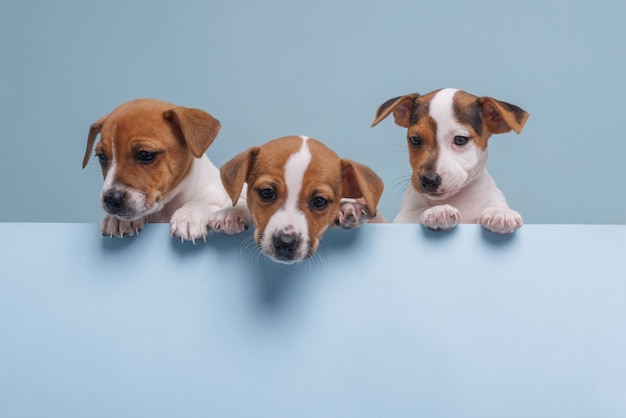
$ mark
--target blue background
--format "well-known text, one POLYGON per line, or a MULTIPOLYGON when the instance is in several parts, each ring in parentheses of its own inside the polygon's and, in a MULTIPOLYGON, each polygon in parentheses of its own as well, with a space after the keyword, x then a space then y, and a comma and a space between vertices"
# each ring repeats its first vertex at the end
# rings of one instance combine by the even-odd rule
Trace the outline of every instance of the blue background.
POLYGON ((149 225, 134 239, 101 238, 96 224, 0 223, 0 314, 0 417, 158 417, 523 418, 622 418, 626 416, 626 258, 626 225, 529 225, 512 235, 497 236, 476 225, 462 225, 448 233, 437 233, 417 225, 367 225, 357 231, 329 230, 314 258, 293 266, 279 265, 258 254, 249 232, 234 236, 211 234, 207 244, 182 243, 169 237, 168 225, 149 225))
POLYGON ((491 138, 489 169, 512 206, 523 214, 527 223, 624 223, 626 206, 624 157, 626 146, 623 136, 626 57, 624 50, 626 4, 622 1, 384 1, 263 1, 63 1, 4 1, 0 15, 0 132, 3 150, 0 154, 0 221, 98 222, 102 215, 97 201, 102 178, 94 159, 83 172, 80 168, 89 125, 124 101, 139 97, 153 97, 208 111, 222 121, 223 129, 208 154, 218 166, 248 147, 286 134, 305 134, 322 140, 341 155, 372 166, 387 183, 380 208, 391 219, 400 207, 402 180, 409 172, 404 131, 389 120, 370 130, 376 107, 389 98, 414 91, 423 93, 442 87, 457 87, 479 95, 488 95, 522 106, 531 116, 521 136, 509 134, 491 138))

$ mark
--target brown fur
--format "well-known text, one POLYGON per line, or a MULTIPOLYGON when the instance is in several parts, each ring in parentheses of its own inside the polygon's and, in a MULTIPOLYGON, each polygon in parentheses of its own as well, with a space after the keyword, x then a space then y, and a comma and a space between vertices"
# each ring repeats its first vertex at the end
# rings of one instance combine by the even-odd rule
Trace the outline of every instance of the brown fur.
POLYGON ((123 104, 93 124, 90 129, 83 164, 83 169, 88 162, 96 136, 100 133, 101 139, 95 148, 96 154, 104 154, 109 161, 107 165, 101 167, 105 178, 114 157, 117 165, 115 180, 128 186, 145 192, 149 202, 157 202, 178 185, 188 174, 194 158, 202 155, 214 140, 220 128, 219 122, 203 110, 180 107, 163 101, 151 99, 138 99, 123 104), (148 165, 138 162, 135 156, 139 150, 158 153, 153 162, 148 165))
MULTIPOLYGON (((309 253, 314 252, 323 233, 335 220, 343 197, 362 198, 366 201, 367 210, 373 215, 383 190, 383 182, 372 170, 365 166, 339 157, 320 142, 309 138, 307 142, 311 155, 311 161, 305 173, 298 201, 299 209, 307 218, 312 245, 309 253), (316 196, 324 197, 328 202, 322 210, 312 208, 309 203, 316 196)), ((260 147, 253 147, 239 154, 221 167, 222 182, 233 201, 237 198, 245 182, 248 186, 247 202, 256 228, 255 237, 258 241, 272 215, 283 206, 286 199, 286 185, 284 179, 284 168, 289 156, 299 151, 302 145, 302 138, 291 136, 273 140, 260 147), (270 203, 260 199, 259 191, 268 188, 275 190, 277 198, 270 203)))
MULTIPOLYGON (((400 126, 407 128, 407 139, 410 164, 413 170, 412 177, 412 185, 415 190, 422 190, 420 176, 431 173, 438 158, 438 146, 436 136, 437 127, 435 122, 429 115, 428 111, 429 103, 439 90, 436 90, 425 95, 414 93, 388 100, 378 108, 372 127, 376 125, 390 114, 393 114, 395 123, 400 126), (410 139, 413 135, 421 138, 422 144, 418 146, 411 144, 410 139)), ((478 97, 460 90, 454 94, 454 110, 456 119, 470 131, 470 137, 480 149, 485 150, 489 139, 491 135, 513 131, 520 133, 529 115, 517 106, 488 97, 478 97)))

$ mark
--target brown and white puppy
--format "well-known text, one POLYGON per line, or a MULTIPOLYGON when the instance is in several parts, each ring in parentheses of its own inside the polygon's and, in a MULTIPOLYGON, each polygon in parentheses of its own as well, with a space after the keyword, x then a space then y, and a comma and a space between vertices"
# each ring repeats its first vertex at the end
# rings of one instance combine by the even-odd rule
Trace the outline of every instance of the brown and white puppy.
POLYGON ((519 134, 528 118, 528 113, 514 105, 488 97, 478 97, 457 89, 446 88, 422 95, 416 93, 390 99, 379 107, 372 127, 392 113, 396 124, 407 129, 407 134, 410 162, 412 168, 411 187, 406 190, 400 210, 393 222, 398 223, 421 223, 434 230, 447 230, 461 223, 479 223, 495 233, 511 233, 523 225, 521 214, 509 208, 504 196, 486 170, 488 140, 491 135, 514 131, 519 134))
POLYGON ((257 245, 264 254, 276 262, 288 264, 304 260, 315 253, 322 235, 329 226, 352 228, 361 226, 377 214, 376 207, 383 190, 383 182, 370 168, 347 159, 341 159, 332 151, 317 140, 302 136, 288 136, 271 141, 259 147, 253 147, 235 157, 221 167, 221 176, 226 189, 234 203, 247 183, 247 202, 256 228, 254 236, 257 245), (341 200, 345 198, 361 200, 341 200))
POLYGON ((234 198, 235 208, 221 183, 219 171, 204 153, 214 140, 220 128, 220 122, 200 109, 180 107, 163 101, 151 99, 138 99, 124 103, 96 122, 90 128, 83 164, 83 168, 87 165, 97 134, 102 137, 94 149, 105 178, 100 197, 102 206, 106 214, 101 225, 101 233, 106 236, 122 237, 137 234, 144 224, 150 222, 170 222, 171 234, 186 240, 206 239, 208 229, 231 234, 241 232, 249 226, 250 218, 245 203, 245 196, 241 202, 234 198))

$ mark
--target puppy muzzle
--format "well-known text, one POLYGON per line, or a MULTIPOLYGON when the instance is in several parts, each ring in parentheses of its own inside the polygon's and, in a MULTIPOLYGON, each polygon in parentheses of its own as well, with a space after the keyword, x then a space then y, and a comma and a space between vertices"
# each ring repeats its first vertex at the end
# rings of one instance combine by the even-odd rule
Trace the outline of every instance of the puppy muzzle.
POLYGON ((258 243, 259 247, 263 253, 275 262, 286 264, 291 264, 305 259, 310 256, 306 242, 302 238, 301 234, 281 231, 273 234, 269 240, 265 240, 261 239, 258 243))
POLYGON ((142 218, 151 212, 151 206, 147 205, 144 195, 140 192, 131 189, 119 187, 114 187, 107 190, 103 191, 101 198, 101 203, 104 210, 109 214, 126 221, 133 221, 142 218))

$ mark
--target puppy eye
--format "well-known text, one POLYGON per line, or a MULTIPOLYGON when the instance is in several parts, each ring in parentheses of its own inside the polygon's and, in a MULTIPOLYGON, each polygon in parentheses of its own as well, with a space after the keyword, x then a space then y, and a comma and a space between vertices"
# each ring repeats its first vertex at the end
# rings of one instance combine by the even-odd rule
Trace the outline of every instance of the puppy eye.
POLYGON ((458 145, 459 146, 466 145, 469 140, 469 138, 465 136, 455 136, 454 139, 454 144, 458 145))
POLYGON ((422 140, 419 136, 415 135, 410 137, 409 138, 409 142, 414 146, 418 146, 422 145, 423 141, 422 140))
POLYGON ((273 189, 269 188, 264 188, 266 189, 260 189, 258 192, 261 199, 267 202, 270 202, 276 199, 276 195, 273 189))
POLYGON ((313 208, 318 210, 322 209, 328 204, 328 200, 321 196, 315 196, 310 202, 310 204, 313 208))
POLYGON ((136 156, 138 161, 142 163, 148 163, 154 160, 156 153, 151 151, 139 150, 136 156))
POLYGON ((103 154, 96 154, 96 157, 98 157, 100 165, 102 166, 106 166, 108 162, 108 158, 103 154))

